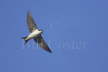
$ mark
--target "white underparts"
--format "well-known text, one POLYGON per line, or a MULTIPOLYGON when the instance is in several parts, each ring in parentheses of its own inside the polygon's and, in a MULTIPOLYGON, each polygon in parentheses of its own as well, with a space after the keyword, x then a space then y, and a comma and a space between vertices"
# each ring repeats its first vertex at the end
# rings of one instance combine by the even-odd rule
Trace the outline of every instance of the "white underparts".
POLYGON ((35 30, 31 33, 29 34, 25 40, 27 40, 35 37, 42 33, 42 31, 37 29, 35 30))

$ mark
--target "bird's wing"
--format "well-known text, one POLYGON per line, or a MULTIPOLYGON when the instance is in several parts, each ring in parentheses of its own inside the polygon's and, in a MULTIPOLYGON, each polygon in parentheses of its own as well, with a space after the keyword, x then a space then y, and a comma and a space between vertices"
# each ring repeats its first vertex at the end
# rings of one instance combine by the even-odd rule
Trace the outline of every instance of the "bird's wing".
POLYGON ((37 27, 37 26, 34 20, 33 19, 33 18, 30 12, 28 12, 27 15, 27 21, 28 27, 30 32, 33 32, 37 27))
POLYGON ((45 41, 41 35, 39 36, 35 38, 34 37, 35 42, 37 42, 41 48, 42 48, 47 51, 51 53, 52 52, 45 41))

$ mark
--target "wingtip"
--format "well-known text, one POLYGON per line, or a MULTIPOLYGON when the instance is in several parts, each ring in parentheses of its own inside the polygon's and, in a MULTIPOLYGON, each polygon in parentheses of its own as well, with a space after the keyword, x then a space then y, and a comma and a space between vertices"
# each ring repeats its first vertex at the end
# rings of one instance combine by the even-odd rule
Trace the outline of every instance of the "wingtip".
POLYGON ((46 50, 50 53, 52 53, 52 50, 48 49, 50 50, 46 50))
POLYGON ((31 16, 33 14, 29 11, 27 12, 28 16, 31 16))

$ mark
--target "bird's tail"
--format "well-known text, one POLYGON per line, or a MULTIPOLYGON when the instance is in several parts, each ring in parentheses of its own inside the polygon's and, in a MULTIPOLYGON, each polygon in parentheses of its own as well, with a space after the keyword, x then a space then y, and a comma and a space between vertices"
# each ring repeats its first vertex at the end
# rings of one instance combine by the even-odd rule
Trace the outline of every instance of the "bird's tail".
POLYGON ((25 44, 30 40, 26 40, 27 36, 21 38, 24 39, 25 43, 23 44, 25 44))

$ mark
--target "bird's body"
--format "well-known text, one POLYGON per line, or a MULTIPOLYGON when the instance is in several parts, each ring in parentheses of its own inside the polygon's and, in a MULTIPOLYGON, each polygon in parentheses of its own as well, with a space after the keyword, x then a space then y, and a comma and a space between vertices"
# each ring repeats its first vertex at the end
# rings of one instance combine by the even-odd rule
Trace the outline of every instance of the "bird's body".
POLYGON ((28 40, 33 38, 36 37, 42 33, 42 31, 37 29, 35 30, 26 37, 25 40, 28 40))

